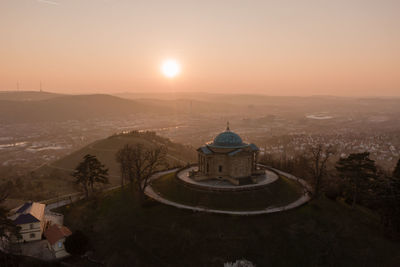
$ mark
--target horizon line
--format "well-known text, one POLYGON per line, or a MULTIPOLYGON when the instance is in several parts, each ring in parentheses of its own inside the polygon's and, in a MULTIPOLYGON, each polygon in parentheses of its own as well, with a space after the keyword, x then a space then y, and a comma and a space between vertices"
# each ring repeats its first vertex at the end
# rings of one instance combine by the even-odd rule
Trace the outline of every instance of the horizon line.
POLYGON ((166 95, 185 94, 197 94, 220 95, 226 95, 249 96, 254 96, 277 97, 297 97, 301 98, 314 97, 324 97, 347 98, 400 98, 400 95, 395 96, 391 95, 352 95, 348 96, 344 95, 320 94, 300 95, 278 95, 274 94, 252 93, 240 93, 234 92, 218 93, 202 91, 181 91, 171 92, 153 91, 149 92, 137 91, 133 92, 127 91, 123 91, 114 93, 102 92, 94 92, 72 93, 56 92, 52 91, 42 90, 0 90, 0 94, 7 93, 48 93, 62 95, 104 95, 117 96, 124 94, 146 94, 151 95, 162 94, 166 95))

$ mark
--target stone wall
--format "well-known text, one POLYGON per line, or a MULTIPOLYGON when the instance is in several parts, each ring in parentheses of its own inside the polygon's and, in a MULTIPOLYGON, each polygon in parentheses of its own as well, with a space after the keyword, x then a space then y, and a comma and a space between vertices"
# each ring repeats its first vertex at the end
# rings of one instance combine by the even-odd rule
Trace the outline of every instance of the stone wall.
POLYGON ((211 178, 229 178, 227 177, 234 178, 249 177, 257 171, 255 167, 257 152, 253 151, 250 147, 240 149, 236 154, 230 155, 228 154, 235 151, 237 149, 227 148, 212 148, 213 154, 205 154, 200 150, 198 150, 198 157, 199 173, 203 176, 211 178))
POLYGON ((251 176, 252 172, 252 153, 244 153, 237 155, 233 156, 229 156, 225 154, 215 154, 207 156, 205 162, 199 162, 205 165, 200 166, 200 171, 205 174, 208 174, 209 177, 224 177, 228 176, 233 177, 244 177, 251 176), (208 172, 205 170, 208 163, 208 172))

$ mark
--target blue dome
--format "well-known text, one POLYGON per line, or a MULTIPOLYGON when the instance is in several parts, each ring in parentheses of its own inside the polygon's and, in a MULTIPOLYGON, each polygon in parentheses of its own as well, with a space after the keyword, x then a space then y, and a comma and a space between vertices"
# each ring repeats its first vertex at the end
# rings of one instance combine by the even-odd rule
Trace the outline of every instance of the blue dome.
POLYGON ((228 130, 226 131, 221 133, 216 137, 211 145, 211 146, 224 147, 241 147, 241 146, 245 145, 242 140, 240 136, 235 133, 228 130))

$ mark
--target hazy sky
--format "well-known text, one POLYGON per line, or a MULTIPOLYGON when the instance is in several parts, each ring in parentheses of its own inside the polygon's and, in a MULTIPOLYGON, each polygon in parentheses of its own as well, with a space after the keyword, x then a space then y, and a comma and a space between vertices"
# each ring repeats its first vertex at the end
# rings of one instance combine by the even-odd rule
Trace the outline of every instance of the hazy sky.
POLYGON ((81 93, 95 92, 194 91, 249 93, 259 93, 275 95, 305 95, 318 94, 341 95, 400 95, 400 0, 330 0, 257 1, 245 0, 200 0, 196 1, 148 0, 139 1, 129 0, 0 0, 0 90, 16 90, 18 80, 22 90, 38 90, 40 79, 43 84, 43 89, 56 92, 81 93), (171 81, 160 74, 160 63, 167 58, 174 58, 182 64, 182 74, 171 81))

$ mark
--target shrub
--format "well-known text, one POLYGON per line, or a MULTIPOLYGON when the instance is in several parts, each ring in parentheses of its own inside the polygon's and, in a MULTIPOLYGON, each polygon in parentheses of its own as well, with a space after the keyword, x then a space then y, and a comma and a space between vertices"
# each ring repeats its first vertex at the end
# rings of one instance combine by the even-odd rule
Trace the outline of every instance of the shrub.
POLYGON ((84 233, 78 230, 79 231, 76 231, 71 235, 67 237, 64 244, 65 246, 66 251, 72 255, 83 255, 87 251, 89 243, 88 239, 84 233))

